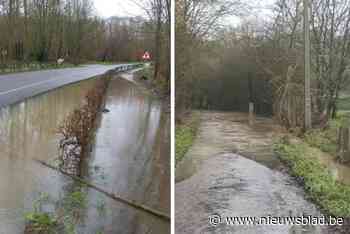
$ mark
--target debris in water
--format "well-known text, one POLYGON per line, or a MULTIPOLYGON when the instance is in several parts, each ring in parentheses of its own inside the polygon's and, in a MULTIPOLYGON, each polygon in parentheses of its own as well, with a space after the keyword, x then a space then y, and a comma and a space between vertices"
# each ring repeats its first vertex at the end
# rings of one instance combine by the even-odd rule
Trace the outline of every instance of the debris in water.
POLYGON ((103 113, 107 113, 111 111, 110 110, 106 108, 105 107, 102 111, 103 113))

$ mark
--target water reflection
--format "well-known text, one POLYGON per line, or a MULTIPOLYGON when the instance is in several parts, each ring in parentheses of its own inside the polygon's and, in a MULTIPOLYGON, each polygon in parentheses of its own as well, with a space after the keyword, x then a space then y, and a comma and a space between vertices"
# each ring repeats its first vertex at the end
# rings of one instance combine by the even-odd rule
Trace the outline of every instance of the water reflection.
MULTIPOLYGON (((131 82, 119 78, 112 81, 107 94, 106 107, 111 111, 102 115, 96 134, 95 145, 90 156, 85 162, 84 176, 104 189, 164 212, 170 212, 170 147, 169 118, 163 115, 161 103, 144 92, 131 82)), ((94 80, 90 80, 61 88, 0 110, 0 228, 0 234, 24 233, 24 212, 32 210, 33 201, 38 198, 39 193, 44 192, 48 193, 52 199, 57 201, 66 198, 76 186, 73 181, 50 169, 45 168, 33 162, 34 158, 52 163, 57 156, 58 137, 56 133, 57 126, 73 109, 79 105, 86 93, 94 84, 94 80)), ((85 188, 81 189, 87 196, 87 207, 80 212, 81 216, 77 225, 77 233, 96 233, 102 231, 106 233, 170 233, 170 224, 148 214, 134 209, 110 199, 93 190, 85 188)), ((59 211, 61 206, 57 203, 51 210, 59 211)))
POLYGON ((64 178, 51 171, 36 164, 31 160, 34 158, 49 161, 57 157, 57 136, 55 131, 58 125, 70 111, 79 105, 86 91, 93 86, 94 80, 89 80, 83 82, 62 88, 24 101, 15 105, 0 109, 0 155, 1 159, 0 168, 0 233, 22 233, 24 228, 23 219, 23 211, 32 209, 32 202, 37 196, 39 191, 49 191, 54 194, 58 194, 61 184, 65 182, 64 178))
MULTIPOLYGON (((103 115, 100 126, 97 132, 95 147, 91 156, 89 170, 90 179, 107 191, 113 192, 137 202, 168 213, 170 209, 170 179, 169 170, 170 166, 169 121, 167 116, 162 115, 162 106, 160 102, 144 93, 133 83, 123 79, 116 79, 111 82, 105 107, 111 111, 103 115)), ((106 233, 170 233, 170 224, 149 215, 108 199, 103 199, 109 212, 103 223, 96 223, 96 211, 90 210, 85 224, 96 229, 100 228, 106 233)), ((89 192, 90 201, 99 201, 98 194, 89 192)))

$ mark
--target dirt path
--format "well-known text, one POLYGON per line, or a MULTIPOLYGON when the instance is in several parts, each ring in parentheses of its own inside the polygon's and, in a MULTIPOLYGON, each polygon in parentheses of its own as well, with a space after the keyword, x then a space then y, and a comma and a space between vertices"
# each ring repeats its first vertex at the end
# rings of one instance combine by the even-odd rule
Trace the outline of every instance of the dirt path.
POLYGON ((193 146, 179 164, 176 170, 176 178, 175 195, 176 199, 175 224, 176 233, 264 233, 268 234, 299 233, 325 233, 320 227, 306 226, 289 226, 285 225, 271 226, 246 226, 242 225, 231 226, 224 224, 220 224, 214 227, 208 223, 210 215, 219 214, 224 218, 228 216, 253 216, 257 217, 272 216, 294 216, 305 215, 320 216, 320 212, 313 204, 306 200, 303 190, 297 185, 292 178, 276 169, 281 165, 272 150, 273 139, 279 128, 268 118, 258 118, 253 128, 247 125, 247 115, 240 113, 234 113, 202 112, 201 117, 201 123, 198 135, 193 146))

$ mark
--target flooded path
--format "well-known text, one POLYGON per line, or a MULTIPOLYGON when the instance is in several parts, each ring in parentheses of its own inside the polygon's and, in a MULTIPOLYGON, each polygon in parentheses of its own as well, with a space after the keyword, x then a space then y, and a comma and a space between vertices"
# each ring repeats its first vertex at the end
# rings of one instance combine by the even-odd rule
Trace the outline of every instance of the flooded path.
MULTIPOLYGON (((33 210, 33 204, 42 193, 47 193, 53 202, 45 205, 44 210, 50 212, 57 212, 60 207, 60 201, 64 200, 71 192, 78 190, 86 195, 86 204, 80 211, 80 217, 75 226, 76 233, 87 234, 108 233, 169 233, 169 224, 150 215, 134 209, 110 199, 99 193, 85 187, 80 187, 70 179, 33 161, 34 158, 53 163, 57 157, 58 137, 56 133, 57 127, 67 114, 80 105, 87 91, 94 86, 94 79, 66 86, 45 94, 28 99, 18 104, 0 109, 0 228, 0 234, 18 234, 23 233, 25 223, 24 214, 33 210)), ((98 126, 96 136, 91 155, 84 163, 84 177, 107 191, 114 192, 122 196, 166 213, 170 211, 170 165, 168 117, 163 115, 161 102, 153 98, 130 82, 118 77, 111 81, 107 94, 106 107, 110 112, 102 114, 98 126)))
POLYGON ((277 170, 281 164, 273 152, 272 147, 273 138, 279 130, 269 118, 258 118, 254 127, 248 126, 247 115, 241 113, 219 112, 202 112, 199 132, 193 146, 178 165, 176 171, 175 200, 176 198, 175 225, 176 233, 261 233, 265 234, 302 233, 324 233, 321 227, 304 226, 288 226, 284 225, 270 226, 229 226, 222 224, 215 227, 211 226, 208 221, 210 215, 219 214, 223 217, 240 216, 266 217, 270 216, 296 216, 305 215, 320 216, 320 212, 313 203, 306 200, 304 192, 290 176, 277 170))

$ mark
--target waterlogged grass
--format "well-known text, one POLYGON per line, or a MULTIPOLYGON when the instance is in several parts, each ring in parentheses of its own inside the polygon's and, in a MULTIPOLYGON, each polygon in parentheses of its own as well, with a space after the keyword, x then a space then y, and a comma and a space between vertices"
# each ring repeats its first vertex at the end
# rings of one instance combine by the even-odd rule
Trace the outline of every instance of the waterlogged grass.
POLYGON ((29 225, 26 232, 29 233, 29 232, 38 233, 51 233, 53 232, 55 227, 57 227, 57 220, 49 214, 47 213, 35 212, 31 212, 26 215, 25 218, 30 224, 29 225))
POLYGON ((350 186, 348 186, 336 181, 327 168, 320 163, 316 158, 312 156, 312 148, 306 143, 288 143, 282 140, 275 144, 275 150, 280 157, 289 167, 293 175, 303 184, 306 191, 312 199, 324 209, 328 214, 340 217, 350 217, 350 186))
POLYGON ((84 192, 80 191, 75 191, 73 192, 66 197, 68 198, 64 201, 66 202, 65 206, 68 208, 82 208, 86 207, 87 200, 86 195, 84 192))
POLYGON ((188 119, 185 120, 183 124, 180 124, 176 126, 175 133, 175 143, 176 151, 175 149, 176 160, 176 164, 182 160, 188 150, 192 145, 196 135, 199 124, 200 119, 199 117, 199 113, 193 112, 188 119))
POLYGON ((339 113, 337 118, 330 121, 328 126, 324 129, 314 129, 307 132, 304 137, 306 143, 307 143, 311 146, 318 148, 324 152, 329 153, 333 155, 335 155, 337 150, 337 145, 338 129, 342 126, 346 126, 350 127, 349 115, 346 113, 339 113))
POLYGON ((45 212, 41 211, 41 207, 43 203, 49 202, 49 195, 46 193, 41 193, 38 198, 34 201, 33 206, 33 211, 25 214, 25 219, 27 223, 25 233, 53 233, 55 228, 59 225, 58 224, 56 217, 52 214, 45 212))
POLYGON ((103 198, 99 198, 97 201, 96 209, 97 209, 99 215, 102 216, 106 215, 106 211, 107 211, 105 200, 103 198))
POLYGON ((54 201, 50 199, 48 194, 44 193, 40 195, 38 199, 33 203, 33 211, 25 214, 25 219, 27 224, 26 229, 24 233, 37 234, 35 233, 46 234, 55 233, 76 234, 76 223, 78 223, 80 217, 79 214, 82 209, 86 208, 87 204, 87 199, 85 191, 83 186, 78 186, 75 190, 65 195, 65 197, 60 201, 54 201), (43 204, 51 204, 60 207, 53 213, 49 213, 42 210, 41 208, 43 204))

